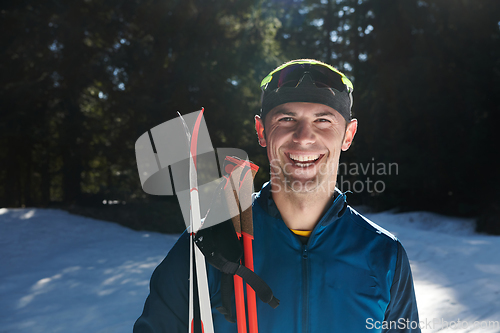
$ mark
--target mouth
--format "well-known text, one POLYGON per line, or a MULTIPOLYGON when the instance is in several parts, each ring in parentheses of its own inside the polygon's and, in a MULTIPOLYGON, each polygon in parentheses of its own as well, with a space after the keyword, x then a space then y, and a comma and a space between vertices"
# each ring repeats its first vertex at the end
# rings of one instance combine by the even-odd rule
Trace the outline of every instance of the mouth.
POLYGON ((304 154, 286 153, 286 156, 292 161, 295 166, 302 168, 306 168, 310 166, 312 166, 318 163, 320 159, 325 155, 323 154, 304 154))

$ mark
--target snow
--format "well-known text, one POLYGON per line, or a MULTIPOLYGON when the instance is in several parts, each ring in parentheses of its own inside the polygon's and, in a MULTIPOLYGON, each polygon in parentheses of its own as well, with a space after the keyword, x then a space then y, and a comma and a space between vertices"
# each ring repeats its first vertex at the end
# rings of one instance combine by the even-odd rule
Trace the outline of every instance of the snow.
POLYGON ((37 209, 0 209, 0 332, 76 332, 131 332, 134 321, 139 316, 148 293, 149 279, 153 270, 165 256, 178 237, 148 232, 137 232, 118 225, 73 215, 59 210, 37 209))
MULTIPOLYGON (((134 321, 139 316, 148 293, 149 279, 153 271, 176 241, 178 235, 166 235, 150 232, 137 232, 115 224, 77 216, 58 210, 25 208, 21 209, 0 209, 0 332, 18 333, 25 332, 131 332, 134 321)), ((500 332, 500 237, 475 234, 473 220, 451 217, 425 212, 396 213, 390 211, 381 213, 366 213, 365 216, 397 236, 402 242, 408 254, 413 272, 421 324, 424 332, 500 332)))
POLYGON ((365 214, 365 216, 389 231, 400 239, 407 252, 412 269, 422 332, 500 332, 500 237, 474 233, 474 220, 454 217, 449 217, 427 212, 413 212, 396 214, 391 211, 377 214, 365 214))

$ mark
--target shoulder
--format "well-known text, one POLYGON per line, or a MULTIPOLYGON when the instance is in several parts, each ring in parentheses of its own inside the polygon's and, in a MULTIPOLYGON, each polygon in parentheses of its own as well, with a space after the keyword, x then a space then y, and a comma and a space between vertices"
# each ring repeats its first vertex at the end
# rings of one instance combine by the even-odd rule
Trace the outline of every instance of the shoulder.
POLYGON ((266 206, 266 203, 270 196, 270 192, 269 190, 270 186, 270 182, 266 182, 258 192, 254 192, 252 195, 252 201, 254 205, 258 202, 260 206, 266 206))
POLYGON ((167 255, 159 265, 158 265, 153 274, 154 278, 160 281, 166 279, 172 279, 179 275, 177 273, 186 271, 186 269, 181 269, 185 267, 189 268, 189 235, 186 230, 180 236, 178 240, 170 250, 167 255), (172 269, 175 267, 177 269, 172 269))
POLYGON ((390 242, 399 242, 396 236, 367 218, 362 215, 350 206, 348 206, 345 215, 351 222, 356 224, 357 226, 361 227, 374 234, 374 236, 378 235, 382 238, 390 242))
POLYGON ((357 246, 359 250, 365 253, 366 258, 375 266, 381 266, 393 271, 395 268, 398 258, 401 254, 401 244, 399 240, 396 236, 362 215, 348 205, 347 208, 341 219, 342 228, 344 237, 357 246))

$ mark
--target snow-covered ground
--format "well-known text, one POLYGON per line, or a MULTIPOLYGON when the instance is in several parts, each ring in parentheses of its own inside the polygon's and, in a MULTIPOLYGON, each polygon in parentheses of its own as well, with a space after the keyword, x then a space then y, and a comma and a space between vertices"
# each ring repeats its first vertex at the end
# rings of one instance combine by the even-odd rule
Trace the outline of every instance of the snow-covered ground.
POLYGON ((85 332, 131 332, 134 321, 141 314, 144 301, 148 294, 148 282, 153 270, 169 251, 177 237, 147 232, 137 232, 115 224, 72 215, 64 211, 41 209, 0 209, 0 332, 18 333, 85 332))
MULTIPOLYGON (((139 316, 148 293, 148 283, 152 272, 174 243, 177 237, 149 232, 136 232, 115 224, 77 216, 58 210, 28 209, 0 209, 0 333, 38 332, 131 332, 134 321, 139 316)), ((365 215, 400 238, 406 249, 412 266, 421 322, 424 332, 500 332, 500 237, 475 234, 472 220, 453 218, 425 212, 401 213, 385 212, 365 215)))
POLYGON ((413 274, 422 332, 500 332, 500 237, 484 235, 474 233, 474 220, 468 219, 449 217, 427 212, 413 212, 396 214, 389 212, 364 215, 398 237, 407 251, 413 274))

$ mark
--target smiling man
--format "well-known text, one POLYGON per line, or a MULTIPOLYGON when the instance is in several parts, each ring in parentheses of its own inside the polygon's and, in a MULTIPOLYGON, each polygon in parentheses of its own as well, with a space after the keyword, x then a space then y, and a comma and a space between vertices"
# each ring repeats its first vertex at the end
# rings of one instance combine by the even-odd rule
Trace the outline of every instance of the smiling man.
MULTIPOLYGON (((288 102, 275 107, 265 116, 265 120, 256 115, 256 126, 260 145, 267 148, 267 152, 271 167, 271 190, 274 200, 280 211, 285 224, 291 229, 312 230, 323 214, 335 191, 335 188, 340 151, 348 149, 356 132, 357 126, 357 120, 346 120, 333 108, 323 104, 299 102, 288 102)), ((327 89, 326 93, 335 93, 327 89)))
POLYGON ((277 297, 281 299, 281 306, 272 311, 264 307, 259 310, 259 327, 264 327, 267 332, 420 332, 417 309, 408 257, 397 238, 360 215, 346 203, 346 196, 335 187, 340 154, 349 148, 357 131, 358 122, 351 115, 353 85, 345 75, 329 65, 315 60, 303 59, 289 62, 272 71, 262 82, 262 115, 254 117, 260 146, 266 147, 270 165, 271 179, 255 197, 254 208, 256 272, 268 282, 277 297))
MULTIPOLYGON (((417 308, 409 262, 404 249, 396 237, 360 215, 346 203, 346 195, 335 188, 340 154, 349 148, 357 131, 358 122, 351 115, 353 85, 346 76, 331 66, 315 60, 303 59, 289 62, 275 69, 262 82, 262 107, 260 116, 254 116, 259 145, 266 148, 270 164, 270 179, 254 197, 252 209, 254 240, 254 271, 270 286, 281 305, 274 309, 262 302, 257 303, 259 333, 390 332, 420 332, 417 308)), ((134 332, 187 332, 188 256, 188 238, 185 232, 151 278, 151 290, 142 315, 135 324, 134 332)), ((210 294, 215 332, 237 332, 236 324, 228 322, 216 309, 222 306, 220 272, 208 265, 210 294)))

